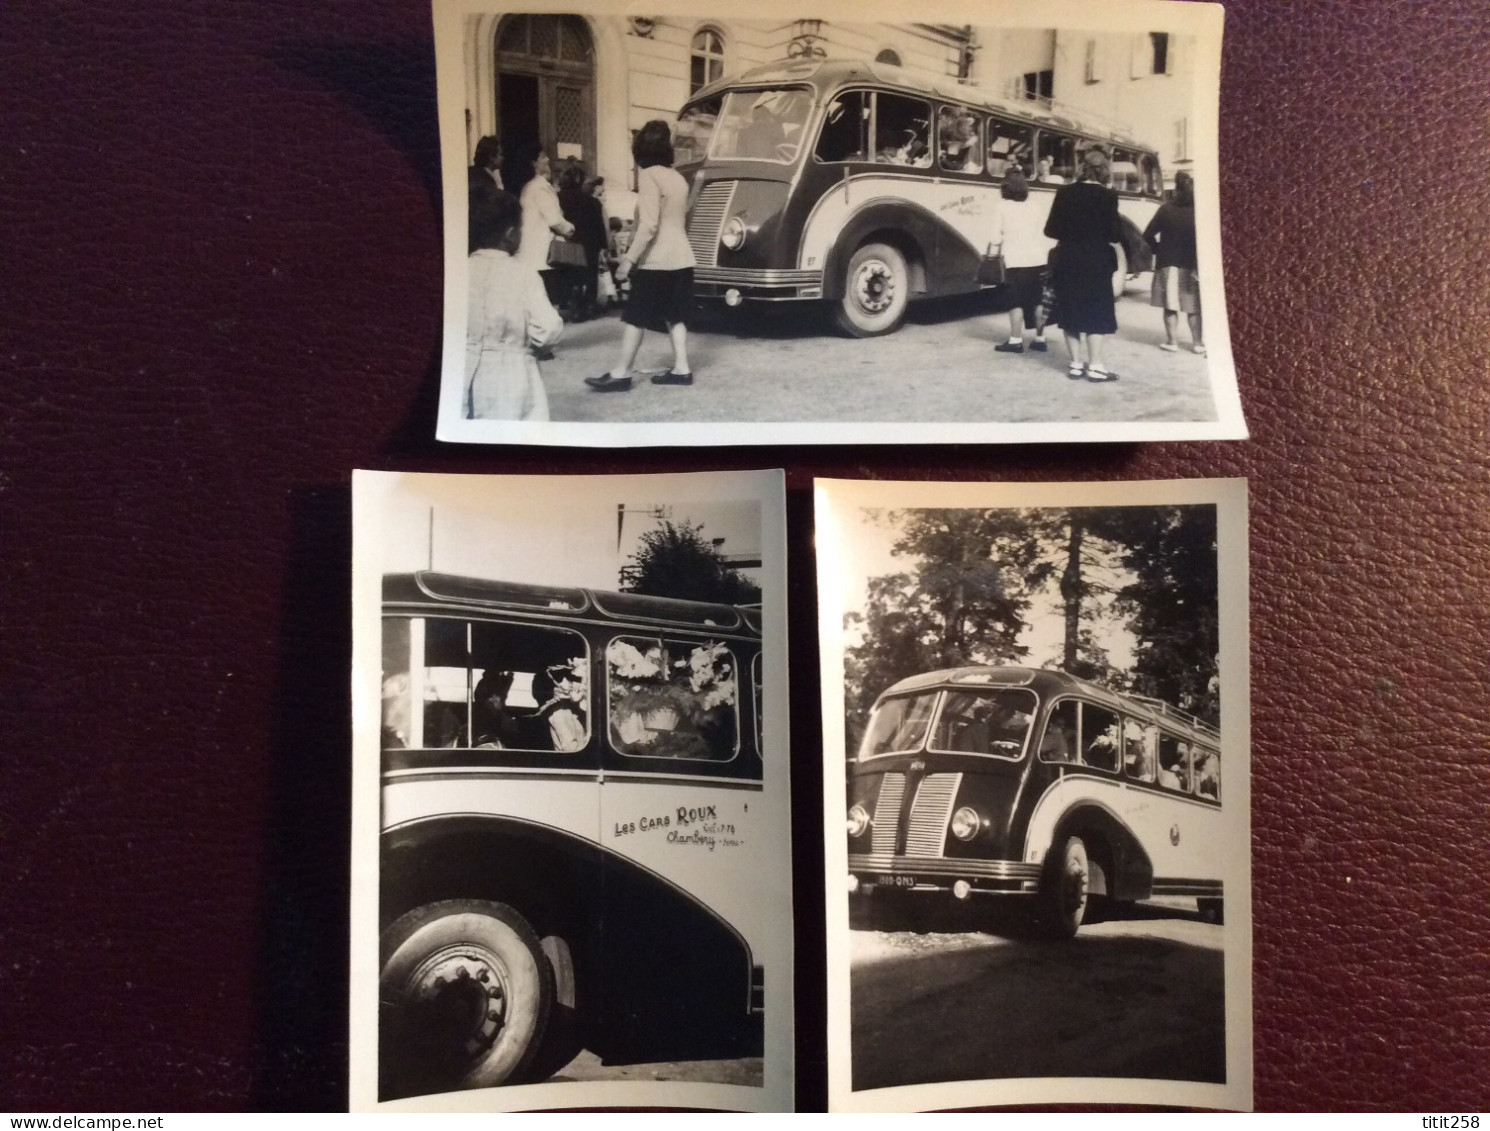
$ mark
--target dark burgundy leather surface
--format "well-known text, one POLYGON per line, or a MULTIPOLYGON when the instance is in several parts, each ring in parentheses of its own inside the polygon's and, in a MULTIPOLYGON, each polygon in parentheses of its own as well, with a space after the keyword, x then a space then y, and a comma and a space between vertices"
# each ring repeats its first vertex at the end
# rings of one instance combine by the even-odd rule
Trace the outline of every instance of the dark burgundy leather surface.
MULTIPOLYGON (((422 0, 21 2, 0 6, 0 346, 0 563, 0 1107, 68 1111, 345 1107, 350 468, 548 472, 787 466, 797 625, 811 625, 810 483, 813 476, 1019 479, 1248 475, 1252 484, 1256 1097, 1260 1109, 1484 1110, 1490 1103, 1490 686, 1490 486, 1487 482, 1490 343, 1490 9, 1480 0, 1252 0, 1228 12, 1221 133, 1228 297, 1251 442, 1223 444, 601 452, 452 448, 431 439, 442 310, 431 16, 422 0)), ((800 1106, 824 1102, 816 644, 804 631, 793 643, 800 959, 800 1106)))

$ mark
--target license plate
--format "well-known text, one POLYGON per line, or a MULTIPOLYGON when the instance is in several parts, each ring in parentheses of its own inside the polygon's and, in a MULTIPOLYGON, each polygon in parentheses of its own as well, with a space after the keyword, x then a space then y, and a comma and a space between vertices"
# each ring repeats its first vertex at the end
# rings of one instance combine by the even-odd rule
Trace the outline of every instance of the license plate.
POLYGON ((876 883, 882 886, 889 886, 905 888, 912 888, 916 886, 917 880, 913 877, 897 875, 881 875, 876 878, 876 883))

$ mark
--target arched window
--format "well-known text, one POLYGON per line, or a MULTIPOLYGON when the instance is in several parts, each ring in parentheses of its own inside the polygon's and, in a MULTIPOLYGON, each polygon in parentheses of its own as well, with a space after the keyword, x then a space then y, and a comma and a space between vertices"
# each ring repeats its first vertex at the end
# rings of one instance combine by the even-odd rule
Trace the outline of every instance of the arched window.
POLYGON ((894 50, 886 47, 875 56, 875 62, 898 66, 902 66, 902 61, 900 55, 894 50))
POLYGON ((691 43, 690 72, 690 95, 705 86, 724 76, 724 39, 716 29, 704 28, 694 34, 691 43))

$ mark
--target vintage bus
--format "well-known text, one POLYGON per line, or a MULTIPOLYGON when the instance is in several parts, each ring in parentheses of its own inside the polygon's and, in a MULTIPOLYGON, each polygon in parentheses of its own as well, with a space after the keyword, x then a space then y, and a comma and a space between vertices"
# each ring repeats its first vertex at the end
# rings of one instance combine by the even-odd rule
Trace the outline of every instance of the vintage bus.
POLYGON ((1111 154, 1123 228, 1115 286, 1153 263, 1141 233, 1162 199, 1164 178, 1156 152, 1109 128, 1101 128, 1043 109, 1037 103, 1002 101, 975 88, 919 78, 901 68, 867 61, 815 60, 761 67, 703 88, 682 108, 675 132, 675 166, 692 181, 687 231, 697 259, 696 293, 734 305, 746 300, 826 300, 840 328, 855 337, 889 333, 901 325, 909 299, 978 291, 977 268, 993 237, 993 218, 1005 170, 1017 164, 1030 176, 1033 206, 1023 213, 1042 234, 1054 190, 1074 176, 1086 148, 1101 143, 1111 154))
POLYGON ((763 894, 781 885, 761 873, 763 756, 761 621, 758 609, 422 572, 383 578, 381 931, 379 1098, 544 1080, 585 1047, 609 1063, 737 1058, 762 1055, 764 993, 760 932, 768 928, 763 894))
POLYGON ((1120 694, 1060 672, 1007 666, 956 668, 906 678, 880 695, 848 780, 849 887, 853 901, 866 901, 891 890, 906 904, 983 900, 1018 901, 1045 932, 1067 939, 1094 916, 1100 900, 1127 902, 1166 896, 1196 898, 1200 910, 1220 920, 1223 896, 1221 752, 1217 728, 1153 699, 1120 694))

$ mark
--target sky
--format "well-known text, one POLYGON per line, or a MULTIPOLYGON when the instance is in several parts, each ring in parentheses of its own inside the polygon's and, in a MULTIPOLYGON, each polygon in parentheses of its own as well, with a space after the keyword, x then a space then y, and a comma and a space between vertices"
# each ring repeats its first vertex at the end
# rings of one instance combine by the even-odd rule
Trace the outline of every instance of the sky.
POLYGON ((759 557, 761 550, 760 506, 753 500, 732 500, 719 489, 725 482, 715 479, 712 490, 657 477, 551 477, 409 477, 382 498, 375 538, 380 573, 425 569, 490 579, 616 590, 619 570, 636 550, 641 534, 658 526, 657 509, 676 523, 703 524, 703 538, 724 538, 721 553, 759 557), (618 507, 626 508, 618 535, 618 507))
MULTIPOLYGON (((900 527, 888 521, 889 511, 861 509, 855 512, 845 510, 844 537, 844 612, 866 613, 869 579, 889 574, 913 571, 918 560, 915 556, 895 555, 890 548, 900 535, 900 527), (857 513, 861 521, 851 522, 847 516, 857 513)), ((1059 654, 1064 638, 1064 617, 1058 594, 1052 590, 1035 598, 1029 613, 1030 626, 1020 635, 1019 643, 1031 649, 1025 660, 1032 665, 1046 666, 1059 654)), ((1135 639, 1124 627, 1107 622, 1094 629, 1098 643, 1107 649, 1112 666, 1121 669, 1130 669, 1134 660, 1135 639)), ((1107 579, 1110 585, 1121 586, 1134 578, 1130 572, 1116 569, 1107 579)), ((858 642, 858 635, 853 635, 844 643, 851 645, 858 642)))

